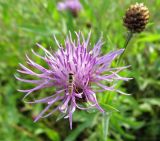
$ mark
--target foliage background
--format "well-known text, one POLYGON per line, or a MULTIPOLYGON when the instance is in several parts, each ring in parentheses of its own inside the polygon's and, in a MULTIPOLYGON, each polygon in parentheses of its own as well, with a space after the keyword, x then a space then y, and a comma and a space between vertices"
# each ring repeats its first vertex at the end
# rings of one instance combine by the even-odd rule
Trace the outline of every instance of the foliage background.
MULTIPOLYGON (((138 0, 82 0, 83 10, 75 20, 69 12, 58 12, 56 8, 57 1, 51 0, 0 0, 0 108, 0 141, 82 141, 99 141, 103 140, 112 141, 158 141, 160 137, 160 64, 160 18, 159 14, 160 0, 146 0, 142 1, 138 0), (129 6, 137 2, 144 2, 148 7, 150 11, 150 22, 144 32, 136 35, 130 43, 123 59, 123 65, 131 65, 131 68, 122 72, 123 76, 133 77, 134 79, 126 83, 122 82, 119 85, 119 89, 132 94, 131 96, 124 96, 113 93, 105 93, 99 94, 99 100, 107 112, 107 118, 96 112, 90 113, 77 111, 74 115, 73 131, 69 130, 68 120, 61 120, 56 122, 57 115, 53 115, 47 119, 41 120, 37 123, 33 123, 33 119, 42 109, 43 105, 31 105, 23 103, 22 98, 24 94, 17 92, 16 88, 30 87, 15 80, 14 74, 18 75, 16 71, 19 62, 25 64, 25 52, 31 56, 31 48, 42 54, 44 53, 35 46, 37 42, 49 49, 50 45, 54 51, 57 48, 52 35, 55 34, 60 42, 64 43, 64 39, 70 29, 71 33, 81 30, 87 38, 87 33, 92 30, 91 40, 92 44, 98 40, 99 36, 103 33, 103 39, 105 43, 103 47, 103 53, 113 50, 117 48, 122 48, 124 43, 127 31, 123 26, 122 21, 125 11, 129 6), (104 128, 109 124, 108 140, 103 137, 103 129, 108 130, 104 128)), ((53 90, 45 90, 37 93, 42 96, 50 93, 53 90)), ((34 58, 34 60, 42 64, 41 60, 34 58)))

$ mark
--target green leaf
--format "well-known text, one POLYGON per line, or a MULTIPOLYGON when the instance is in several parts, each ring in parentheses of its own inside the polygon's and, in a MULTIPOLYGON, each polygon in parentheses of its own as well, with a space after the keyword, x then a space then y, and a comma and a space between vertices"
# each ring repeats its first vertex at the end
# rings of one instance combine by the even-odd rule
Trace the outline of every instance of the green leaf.
POLYGON ((109 123, 111 115, 112 114, 104 114, 103 118, 102 123, 103 130, 104 140, 107 140, 108 131, 109 127, 109 123))
POLYGON ((83 131, 84 131, 84 129, 90 126, 93 120, 93 118, 89 118, 88 120, 79 125, 78 126, 75 130, 72 131, 69 135, 64 141, 75 141, 79 134, 83 131))
POLYGON ((112 106, 105 103, 104 105, 104 103, 100 103, 100 106, 107 112, 119 112, 119 110, 112 106))
POLYGON ((144 122, 141 122, 137 121, 133 118, 128 118, 125 116, 120 115, 122 114, 114 113, 113 115, 114 117, 112 118, 114 118, 122 124, 124 124, 125 126, 125 124, 129 126, 127 127, 131 127, 137 129, 143 126, 144 124, 144 122))
POLYGON ((155 105, 160 107, 160 98, 143 98, 145 99, 141 99, 141 101, 151 104, 151 105, 155 105))
POLYGON ((159 41, 160 37, 160 35, 158 34, 154 34, 148 33, 150 34, 146 34, 145 36, 138 39, 137 38, 137 42, 150 42, 159 41))

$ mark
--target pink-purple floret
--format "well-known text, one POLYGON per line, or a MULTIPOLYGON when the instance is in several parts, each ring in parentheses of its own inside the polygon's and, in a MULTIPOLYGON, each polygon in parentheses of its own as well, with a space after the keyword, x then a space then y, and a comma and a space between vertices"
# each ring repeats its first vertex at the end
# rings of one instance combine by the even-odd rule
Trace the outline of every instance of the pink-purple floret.
POLYGON ((49 51, 39 44, 36 45, 46 53, 43 57, 32 50, 33 54, 42 59, 47 63, 49 69, 47 69, 33 61, 26 55, 28 64, 35 69, 37 69, 42 73, 37 73, 28 68, 21 64, 20 65, 22 69, 17 71, 23 74, 27 74, 39 78, 39 80, 33 80, 23 79, 16 76, 18 80, 28 83, 32 83, 36 85, 34 88, 26 90, 18 90, 25 93, 26 93, 24 99, 28 97, 32 92, 49 87, 56 87, 56 92, 52 95, 38 100, 27 102, 30 103, 44 103, 48 106, 36 117, 35 122, 39 120, 40 118, 47 117, 56 111, 58 111, 64 114, 64 118, 69 118, 70 126, 72 130, 72 115, 76 109, 85 110, 95 108, 104 113, 104 110, 100 106, 97 101, 96 92, 109 91, 119 91, 114 88, 114 86, 106 86, 106 82, 110 82, 114 80, 123 80, 127 81, 131 78, 125 78, 118 75, 118 71, 119 72, 127 67, 114 68, 110 68, 110 65, 113 60, 125 50, 121 49, 109 53, 101 57, 101 48, 103 44, 101 39, 94 45, 93 49, 89 50, 90 46, 90 32, 86 41, 81 33, 76 33, 77 41, 73 41, 70 34, 65 41, 64 47, 61 46, 55 38, 55 40, 58 46, 58 51, 54 54, 50 53, 49 51), (70 73, 72 73, 74 77, 73 84, 73 90, 71 94, 69 91, 69 82, 68 78, 70 73), (51 110, 51 112, 45 115, 49 109, 55 102, 58 102, 58 106, 51 110), (89 106, 84 106, 86 102, 89 106), (94 86, 95 85, 98 87, 94 88, 94 86))
POLYGON ((62 11, 65 10, 70 10, 73 14, 77 14, 82 8, 82 6, 80 2, 78 1, 80 0, 64 0, 63 2, 59 2, 57 6, 58 10, 62 11))

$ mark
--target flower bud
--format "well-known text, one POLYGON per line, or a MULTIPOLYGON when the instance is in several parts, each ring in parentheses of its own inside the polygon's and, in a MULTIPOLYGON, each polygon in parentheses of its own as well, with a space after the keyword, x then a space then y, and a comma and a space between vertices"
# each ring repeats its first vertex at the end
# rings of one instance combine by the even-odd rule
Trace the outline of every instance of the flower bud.
POLYGON ((149 17, 149 11, 147 7, 143 5, 145 4, 141 3, 137 3, 135 4, 130 6, 126 12, 125 16, 123 20, 124 25, 127 29, 133 33, 138 33, 142 32, 145 28, 146 24, 148 23, 149 17))

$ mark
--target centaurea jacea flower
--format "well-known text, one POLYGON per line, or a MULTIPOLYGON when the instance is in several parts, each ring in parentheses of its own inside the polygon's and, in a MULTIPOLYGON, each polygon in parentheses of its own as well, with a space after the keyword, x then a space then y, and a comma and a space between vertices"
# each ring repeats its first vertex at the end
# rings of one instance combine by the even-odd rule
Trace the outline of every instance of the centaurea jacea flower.
POLYGON ((16 78, 21 81, 28 83, 32 83, 36 85, 34 88, 26 90, 18 90, 26 93, 25 98, 27 98, 32 92, 49 87, 55 87, 56 91, 53 95, 44 97, 45 98, 29 102, 30 103, 44 103, 48 106, 36 117, 35 121, 37 121, 43 117, 47 117, 56 111, 58 111, 64 114, 65 118, 69 118, 70 123, 70 127, 72 130, 72 115, 76 109, 85 110, 95 108, 99 110, 100 112, 104 113, 104 110, 100 106, 97 101, 96 92, 109 91, 119 91, 112 86, 106 86, 106 82, 108 83, 114 80, 123 80, 127 81, 130 78, 125 78, 118 75, 118 71, 119 72, 127 67, 114 68, 110 68, 111 62, 119 55, 123 52, 123 49, 116 50, 105 55, 101 56, 101 48, 103 44, 101 39, 94 45, 93 49, 89 49, 90 47, 90 33, 86 41, 81 33, 76 33, 77 37, 77 41, 73 41, 71 35, 65 40, 65 47, 62 47, 55 38, 55 40, 58 46, 58 50, 54 54, 49 51, 39 44, 36 45, 45 52, 45 56, 41 56, 32 50, 33 53, 38 57, 44 60, 48 66, 49 69, 47 69, 33 61, 27 56, 27 63, 32 67, 39 70, 42 73, 37 73, 28 68, 21 64, 20 65, 22 69, 17 71, 23 74, 26 74, 37 77, 40 80, 32 80, 24 79, 17 77, 16 78), (57 101, 58 105, 48 113, 49 114, 44 115, 57 101), (96 90, 94 87, 92 86, 96 86, 96 90))
POLYGON ((78 13, 82 8, 82 6, 80 2, 78 1, 80 0, 64 0, 63 2, 59 2, 57 6, 58 10, 63 11, 64 10, 68 10, 72 12, 70 13, 74 14, 72 15, 76 17, 78 14, 78 13))

